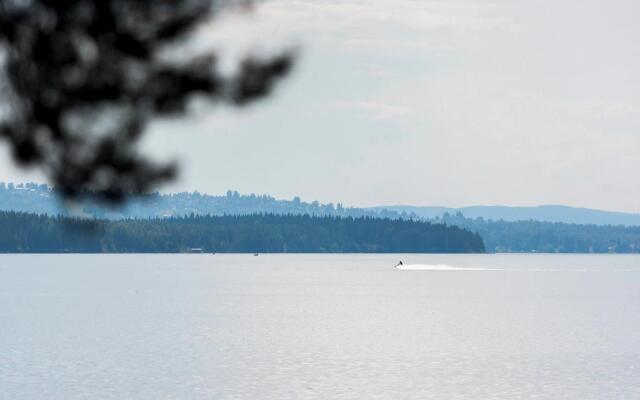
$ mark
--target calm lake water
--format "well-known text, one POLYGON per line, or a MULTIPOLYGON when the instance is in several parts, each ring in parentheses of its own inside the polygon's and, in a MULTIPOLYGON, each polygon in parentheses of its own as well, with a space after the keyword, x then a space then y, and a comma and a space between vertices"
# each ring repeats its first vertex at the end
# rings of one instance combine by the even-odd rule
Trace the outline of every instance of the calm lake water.
POLYGON ((259 255, 1 255, 0 260, 0 399, 152 399, 640 399, 640 256, 603 255, 259 255), (400 258, 414 270, 399 270, 392 268, 400 258))

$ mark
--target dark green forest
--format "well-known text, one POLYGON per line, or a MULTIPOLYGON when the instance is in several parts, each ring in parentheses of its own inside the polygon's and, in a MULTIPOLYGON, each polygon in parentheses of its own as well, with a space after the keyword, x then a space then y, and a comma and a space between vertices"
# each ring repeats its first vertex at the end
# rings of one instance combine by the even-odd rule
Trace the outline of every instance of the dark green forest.
POLYGON ((227 253, 405 253, 483 253, 485 249, 481 237, 461 228, 421 221, 364 217, 356 218, 349 217, 263 214, 238 216, 193 216, 158 219, 135 219, 111 221, 58 217, 12 212, 0 212, 0 252, 45 253, 173 253, 195 251, 227 253))

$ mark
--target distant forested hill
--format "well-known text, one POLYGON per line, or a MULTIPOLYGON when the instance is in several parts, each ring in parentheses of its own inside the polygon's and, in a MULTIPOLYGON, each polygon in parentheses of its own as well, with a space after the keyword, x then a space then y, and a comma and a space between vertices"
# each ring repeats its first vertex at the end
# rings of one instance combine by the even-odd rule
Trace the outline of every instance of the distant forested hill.
POLYGON ((383 206, 370 208, 367 210, 386 210, 390 212, 403 213, 426 219, 440 217, 446 213, 451 214, 461 213, 470 218, 482 218, 486 220, 500 220, 512 222, 533 220, 544 222, 555 222, 584 225, 611 225, 640 226, 640 214, 636 214, 592 209, 571 207, 559 205, 545 205, 533 207, 485 206, 474 206, 458 208, 411 206, 383 206))
POLYGON ((482 218, 466 218, 462 213, 452 214, 446 214, 434 221, 464 228, 480 234, 484 240, 488 252, 502 252, 589 253, 640 253, 640 226, 631 227, 610 225, 606 226, 543 222, 539 221, 522 221, 486 220, 482 218))
POLYGON ((52 253, 69 252, 152 252, 167 253, 184 252, 196 248, 206 252, 317 253, 481 253, 485 251, 481 236, 460 228, 420 221, 397 220, 363 217, 359 218, 323 217, 304 215, 191 216, 174 218, 108 221, 104 220, 91 221, 74 218, 56 217, 10 212, 0 212, 0 252, 52 253))
POLYGON ((50 187, 44 184, 29 183, 23 184, 6 183, 0 182, 0 211, 17 211, 31 213, 54 215, 63 214, 67 212, 57 200, 55 193, 50 187))
POLYGON ((345 207, 339 203, 322 204, 316 201, 306 202, 297 197, 290 200, 276 199, 272 196, 255 194, 243 195, 235 191, 229 191, 224 195, 219 196, 203 194, 197 192, 165 194, 153 193, 129 203, 124 207, 117 209, 83 205, 73 207, 69 210, 59 203, 54 190, 46 185, 32 183, 18 184, 0 182, 0 210, 53 215, 80 215, 102 219, 149 218, 192 215, 238 215, 259 213, 324 215, 350 217, 367 216, 389 218, 417 218, 432 220, 447 213, 453 215, 460 212, 468 218, 482 218, 486 220, 559 222, 571 224, 640 226, 640 214, 635 214, 560 206, 516 207, 496 206, 477 206, 461 208, 406 206, 385 206, 366 208, 345 207))
POLYGON ((129 202, 123 207, 117 209, 92 205, 80 205, 66 209, 58 200, 54 190, 46 185, 31 183, 22 184, 0 183, 0 210, 52 215, 79 215, 101 219, 146 218, 159 218, 192 215, 243 215, 260 213, 283 214, 307 214, 321 216, 361 217, 366 216, 399 219, 413 217, 409 213, 381 210, 373 210, 345 207, 339 203, 322 204, 316 201, 304 202, 298 197, 288 200, 279 200, 267 195, 242 195, 235 191, 228 191, 225 195, 217 196, 202 194, 197 192, 166 194, 153 193, 129 202))

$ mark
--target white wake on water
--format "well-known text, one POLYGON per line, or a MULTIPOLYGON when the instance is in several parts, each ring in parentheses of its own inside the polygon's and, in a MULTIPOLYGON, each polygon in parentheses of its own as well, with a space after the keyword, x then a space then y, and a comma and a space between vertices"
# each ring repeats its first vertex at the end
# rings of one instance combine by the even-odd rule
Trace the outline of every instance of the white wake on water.
POLYGON ((596 268, 582 268, 578 267, 556 268, 501 268, 479 267, 458 267, 445 264, 402 264, 395 267, 396 269, 403 270, 426 271, 500 271, 523 272, 630 272, 634 271, 633 269, 623 268, 604 269, 596 268))

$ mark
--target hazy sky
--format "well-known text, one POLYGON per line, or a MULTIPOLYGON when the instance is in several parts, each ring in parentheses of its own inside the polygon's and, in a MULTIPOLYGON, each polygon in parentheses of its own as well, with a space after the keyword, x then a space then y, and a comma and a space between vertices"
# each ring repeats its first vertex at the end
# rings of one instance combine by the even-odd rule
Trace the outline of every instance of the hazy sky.
MULTIPOLYGON (((228 16, 201 32, 200 41, 223 50, 229 66, 238 55, 249 50, 267 51, 275 45, 299 44, 301 51, 297 71, 267 100, 240 112, 224 107, 197 107, 190 119, 155 123, 144 145, 149 152, 182 160, 181 181, 164 189, 221 193, 231 188, 244 193, 267 193, 283 199, 298 195, 306 200, 339 201, 349 205, 410 204, 458 206, 480 204, 528 205, 559 204, 640 212, 640 26, 637 22, 640 6, 637 0, 459 1, 396 0, 336 1, 275 0, 264 3, 251 17, 228 16)), ((23 180, 26 176, 12 168, 4 148, 0 155, 0 180, 23 180)))

